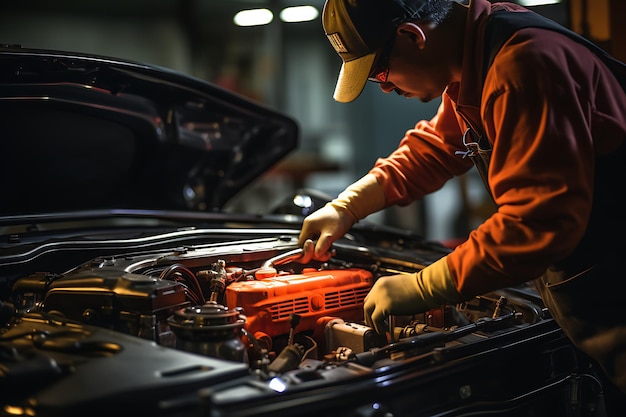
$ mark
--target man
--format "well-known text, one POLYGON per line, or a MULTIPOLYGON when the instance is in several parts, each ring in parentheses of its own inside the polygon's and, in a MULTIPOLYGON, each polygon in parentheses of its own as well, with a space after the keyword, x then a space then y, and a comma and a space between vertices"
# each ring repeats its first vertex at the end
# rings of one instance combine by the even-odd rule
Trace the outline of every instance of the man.
POLYGON ((626 182, 626 97, 617 79, 599 57, 582 44, 558 32, 536 28, 517 29, 498 51, 487 70, 484 47, 485 26, 489 15, 501 10, 529 13, 518 5, 473 0, 467 5, 448 0, 326 0, 322 21, 329 41, 343 61, 333 98, 343 103, 356 100, 368 80, 378 83, 382 91, 426 102, 440 96, 443 100, 437 113, 430 121, 419 121, 389 157, 378 160, 369 173, 343 191, 337 198, 305 219, 299 239, 306 256, 326 261, 331 255, 331 245, 361 219, 392 204, 408 204, 440 188, 446 181, 473 168, 464 144, 483 136, 491 153, 485 178, 498 210, 446 256, 417 273, 383 277, 374 284, 364 303, 365 321, 379 333, 384 333, 386 316, 416 314, 446 303, 456 303, 486 292, 534 280, 550 312, 572 341, 598 362, 617 387, 626 393, 626 307, 620 290, 626 277, 620 258, 625 246, 626 222, 620 196, 626 182))

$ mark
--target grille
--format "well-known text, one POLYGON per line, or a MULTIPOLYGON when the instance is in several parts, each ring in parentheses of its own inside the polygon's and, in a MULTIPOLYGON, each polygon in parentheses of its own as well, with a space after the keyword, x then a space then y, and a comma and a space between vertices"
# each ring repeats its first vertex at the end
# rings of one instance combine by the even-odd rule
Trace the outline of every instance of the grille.
MULTIPOLYGON (((338 291, 334 291, 324 294, 325 311, 348 307, 354 307, 361 306, 370 288, 353 288, 338 291)), ((297 314, 302 315, 311 312, 310 305, 308 297, 300 297, 273 304, 270 308, 272 320, 278 320, 288 318, 292 314, 297 314)))
POLYGON ((349 306, 361 305, 370 288, 360 288, 356 289, 352 288, 339 291, 330 292, 325 295, 325 309, 334 309, 349 306))
POLYGON ((297 314, 301 315, 309 312, 309 302, 307 297, 301 297, 290 300, 283 301, 275 304, 270 307, 271 317, 272 315, 272 320, 277 320, 287 318, 292 314, 297 314))

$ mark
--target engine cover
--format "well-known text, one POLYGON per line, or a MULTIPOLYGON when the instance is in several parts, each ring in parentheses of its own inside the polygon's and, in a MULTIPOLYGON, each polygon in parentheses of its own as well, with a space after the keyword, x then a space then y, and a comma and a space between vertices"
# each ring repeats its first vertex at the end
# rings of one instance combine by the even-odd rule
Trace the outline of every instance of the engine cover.
POLYGON ((228 286, 225 293, 226 304, 231 308, 241 307, 247 318, 246 329, 253 333, 261 332, 272 337, 288 333, 290 329, 290 315, 295 314, 302 316, 297 331, 315 330, 317 320, 325 316, 339 316, 348 321, 359 321, 363 319, 363 302, 373 283, 373 277, 370 272, 362 269, 326 270, 304 269, 301 274, 288 274, 271 276, 260 280, 236 282, 228 286))

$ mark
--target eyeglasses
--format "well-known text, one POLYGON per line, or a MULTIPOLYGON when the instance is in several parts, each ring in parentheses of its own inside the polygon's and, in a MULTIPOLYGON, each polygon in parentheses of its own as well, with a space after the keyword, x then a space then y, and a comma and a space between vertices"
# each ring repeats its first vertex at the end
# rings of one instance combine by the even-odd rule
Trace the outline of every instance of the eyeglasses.
POLYGON ((384 83, 388 82, 388 77, 390 69, 389 66, 389 60, 395 37, 392 37, 384 46, 375 61, 369 76, 367 80, 372 82, 379 83, 384 83))

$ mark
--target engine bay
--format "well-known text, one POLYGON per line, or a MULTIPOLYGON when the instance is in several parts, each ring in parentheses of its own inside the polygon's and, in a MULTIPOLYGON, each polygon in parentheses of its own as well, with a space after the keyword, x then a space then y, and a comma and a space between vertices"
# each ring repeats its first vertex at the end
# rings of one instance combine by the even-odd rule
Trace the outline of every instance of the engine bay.
MULTIPOLYGON (((63 273, 37 272, 17 279, 12 288, 11 302, 3 302, 5 324, 0 343, 4 350, 5 386, 14 387, 5 393, 17 402, 28 399, 34 388, 47 387, 37 399, 38 406, 67 407, 58 397, 59 383, 84 385, 79 369, 90 376, 95 371, 81 368, 86 358, 118 359, 105 374, 125 368, 134 349, 141 353, 129 360, 146 373, 137 386, 125 387, 136 402, 147 389, 166 384, 168 396, 177 392, 174 386, 187 392, 217 383, 223 384, 222 389, 212 391, 211 402, 235 404, 242 395, 248 398, 261 397, 293 387, 312 386, 321 382, 358 377, 409 359, 415 360, 425 355, 444 357, 456 347, 468 346, 541 320, 543 311, 534 293, 525 287, 480 296, 467 303, 445 306, 416 315, 390 317, 388 334, 381 336, 363 322, 363 300, 376 279, 384 275, 416 272, 441 254, 404 250, 390 257, 388 252, 374 253, 359 245, 338 245, 336 255, 327 262, 298 263, 302 254, 294 235, 275 238, 256 238, 96 257, 63 273), (155 368, 171 377, 154 381, 155 368)), ((91 391, 91 403, 122 395, 99 386, 91 391)))
POLYGON ((477 305, 447 306, 411 317, 392 317, 387 337, 380 336, 363 323, 363 301, 374 282, 380 276, 401 271, 377 261, 359 264, 333 259, 326 263, 299 264, 301 249, 280 249, 293 247, 293 240, 283 237, 280 241, 254 240, 152 253, 95 258, 63 274, 37 273, 18 279, 13 287, 13 299, 19 311, 52 315, 150 340, 162 346, 247 363, 254 369, 268 367, 278 373, 297 368, 303 359, 337 358, 365 352, 405 338, 425 333, 445 333, 483 318, 493 319, 512 312, 516 320, 534 322, 541 311, 523 314, 507 303, 506 297, 476 299, 477 305), (274 365, 282 353, 291 358, 290 364, 274 365))

